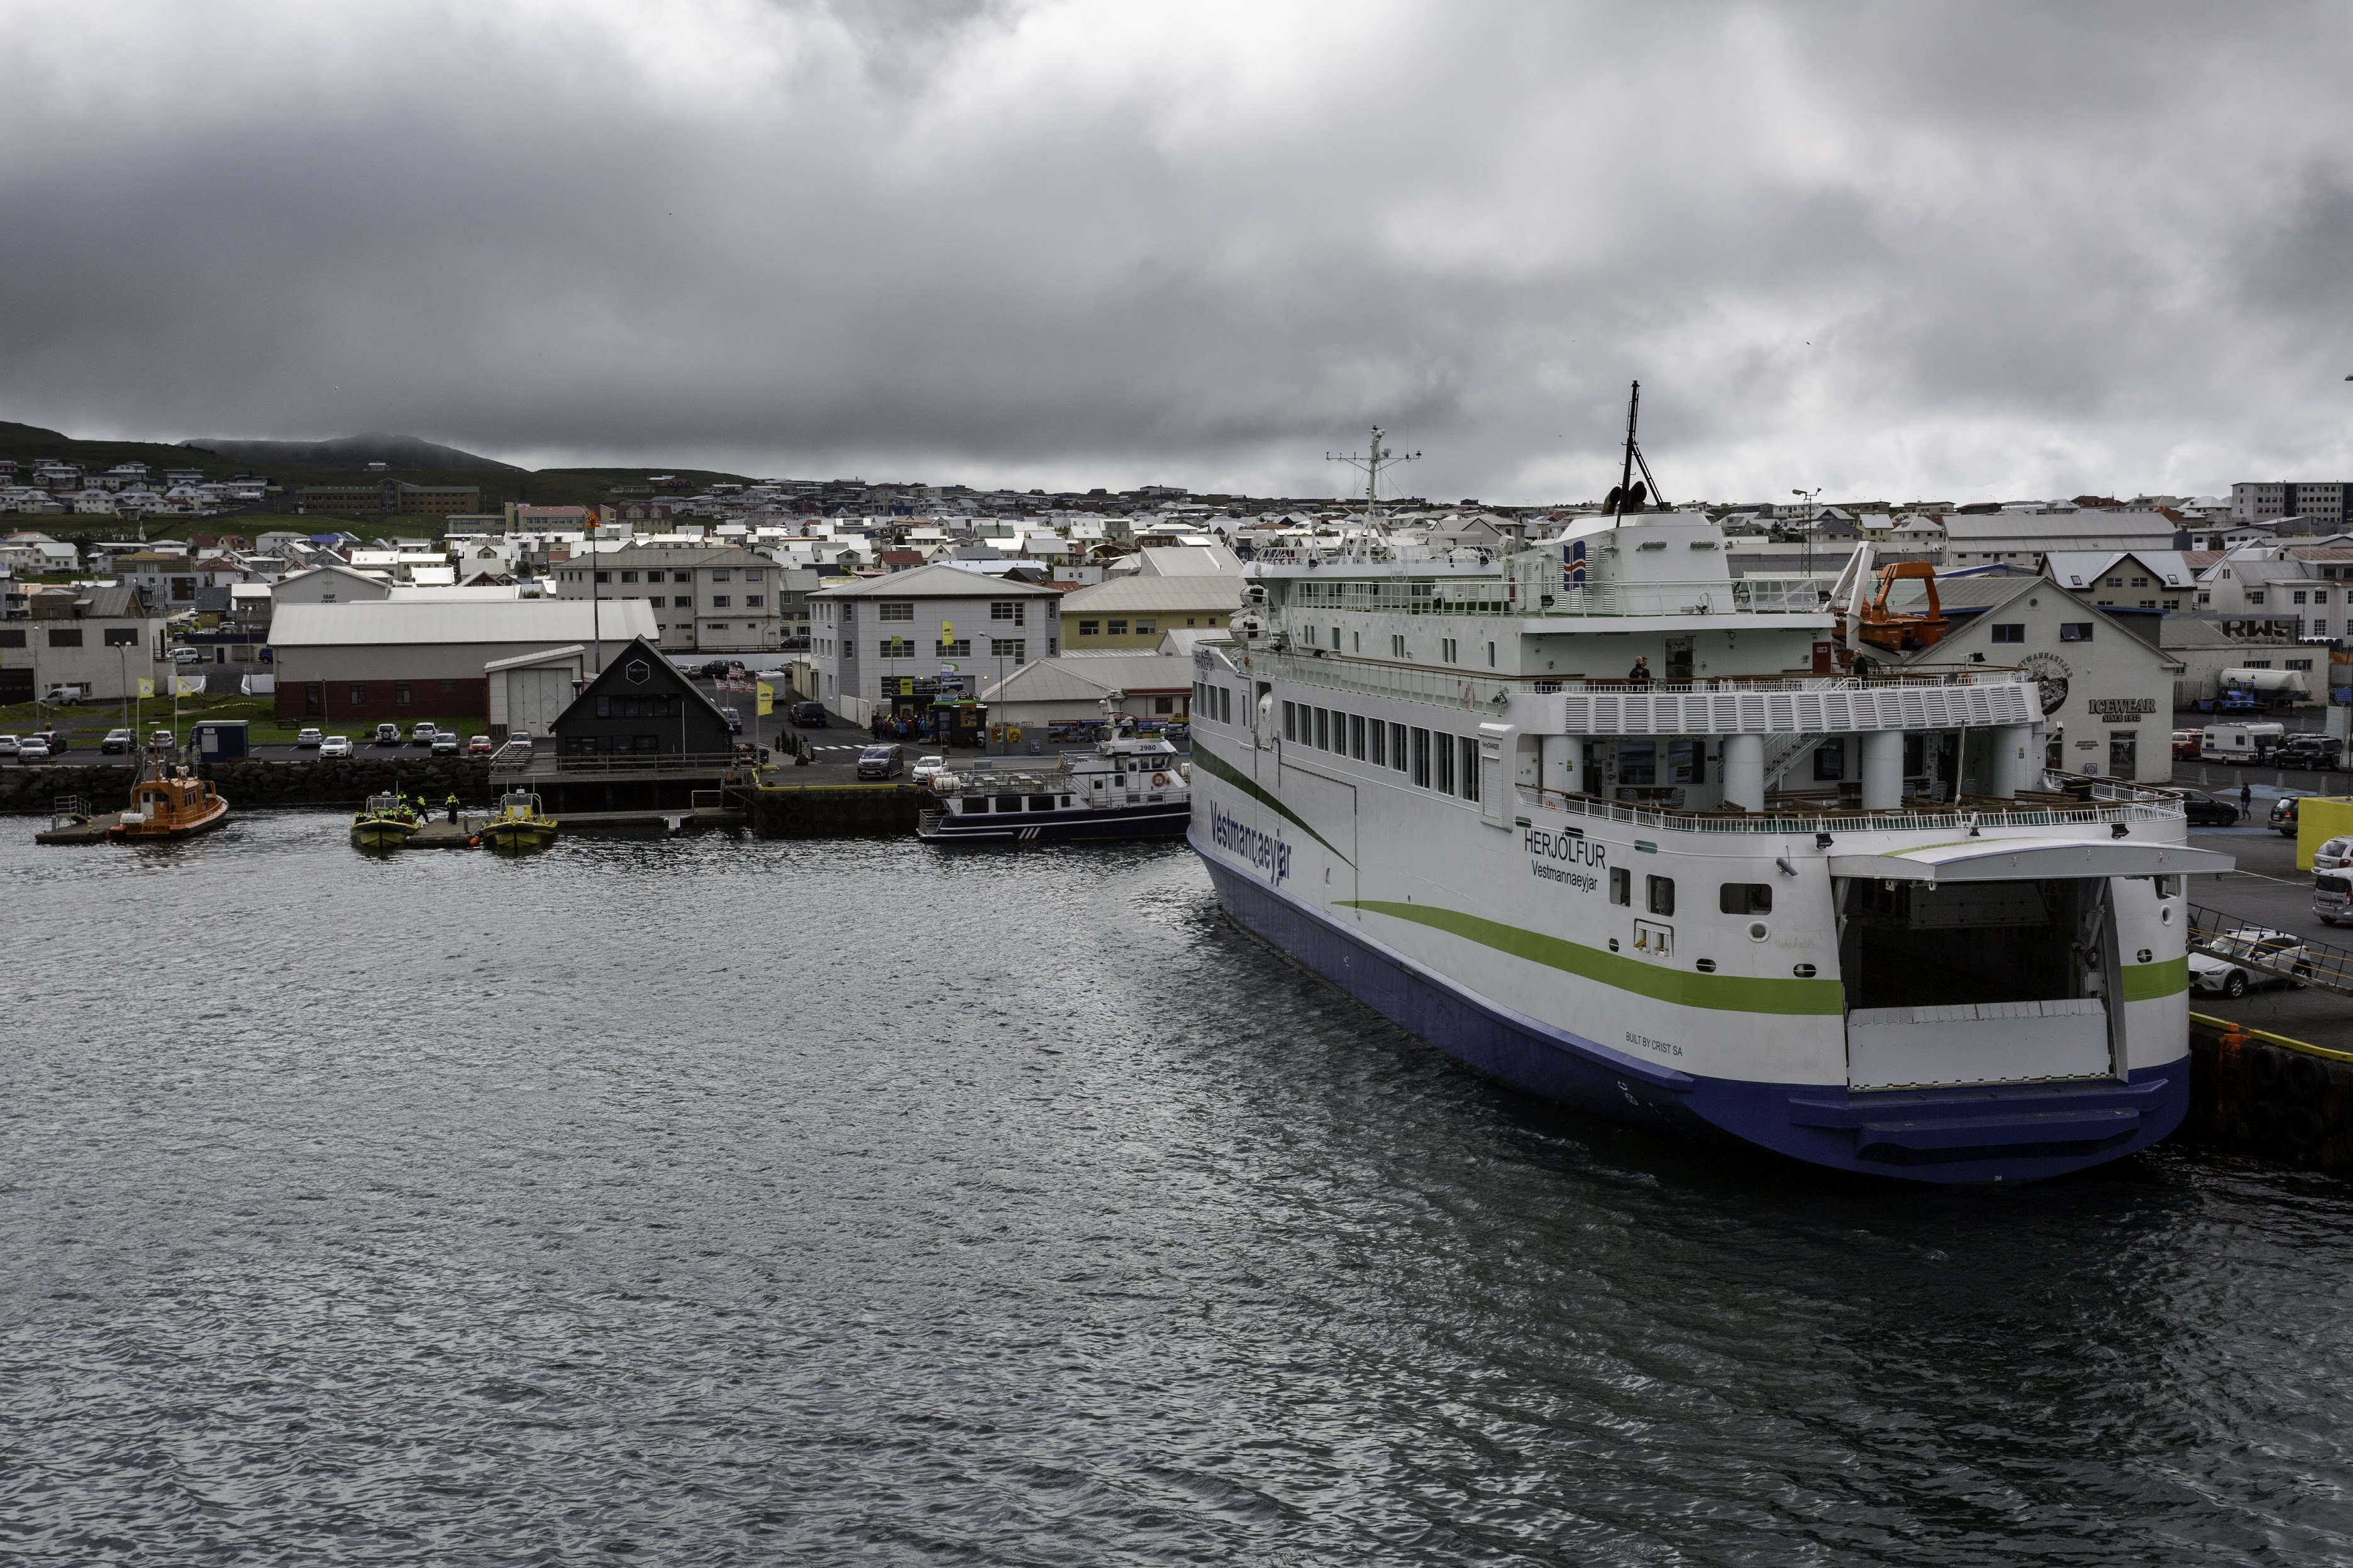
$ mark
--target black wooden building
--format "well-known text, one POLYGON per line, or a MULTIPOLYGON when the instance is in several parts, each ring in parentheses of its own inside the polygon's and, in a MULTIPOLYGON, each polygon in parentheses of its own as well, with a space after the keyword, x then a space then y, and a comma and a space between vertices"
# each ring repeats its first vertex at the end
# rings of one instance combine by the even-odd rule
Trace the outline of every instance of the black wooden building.
POLYGON ((734 742, 723 713, 653 646, 640 637, 617 655, 551 725, 560 754, 653 757, 728 753, 734 742))

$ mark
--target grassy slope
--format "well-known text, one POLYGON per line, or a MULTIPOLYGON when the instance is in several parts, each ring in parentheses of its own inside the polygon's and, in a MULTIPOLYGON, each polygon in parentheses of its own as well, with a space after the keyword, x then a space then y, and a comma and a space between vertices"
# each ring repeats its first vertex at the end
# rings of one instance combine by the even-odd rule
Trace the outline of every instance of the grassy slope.
MULTIPOLYGON (((370 484, 387 477, 419 485, 472 485, 482 490, 482 510, 496 511, 507 501, 523 500, 541 505, 577 505, 607 501, 614 484, 641 484, 649 472, 671 472, 700 486, 714 481, 743 481, 744 477, 709 470, 648 468, 548 469, 519 474, 480 470, 322 469, 271 468, 268 476, 287 492, 256 511, 206 518, 155 520, 147 530, 149 539, 181 538, 192 531, 246 535, 293 526, 322 532, 342 525, 368 538, 379 533, 437 538, 442 531, 441 520, 421 516, 378 520, 372 515, 336 518, 315 513, 294 516, 292 492, 305 486, 370 484)), ((167 468, 201 468, 209 478, 225 478, 247 466, 195 449, 160 443, 83 441, 34 426, 0 421, 0 457, 24 462, 58 458, 100 469, 127 461, 143 461, 158 473, 167 468)), ((119 538, 122 526, 112 519, 67 516, 23 521, 57 538, 119 538)))

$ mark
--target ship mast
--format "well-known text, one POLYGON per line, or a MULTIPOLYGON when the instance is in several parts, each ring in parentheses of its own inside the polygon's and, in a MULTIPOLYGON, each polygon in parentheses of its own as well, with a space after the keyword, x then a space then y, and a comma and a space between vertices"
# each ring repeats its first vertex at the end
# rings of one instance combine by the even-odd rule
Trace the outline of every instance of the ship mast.
POLYGON ((1640 447, 1637 436, 1640 384, 1638 379, 1631 384, 1620 483, 1605 499, 1603 510, 1614 518, 1622 516, 1628 509, 1641 510, 1645 503, 1645 491, 1650 504, 1662 508, 1665 504, 1659 495, 1658 489, 1640 447), (1633 481, 1634 470, 1639 467, 1643 483, 1638 487, 1633 481))
POLYGON ((1367 532, 1377 529, 1380 521, 1379 489, 1382 471, 1419 458, 1423 455, 1419 450, 1400 457, 1384 443, 1385 432, 1380 426, 1372 426, 1369 447, 1365 454, 1326 452, 1325 460, 1344 462, 1366 474, 1366 519, 1367 532))

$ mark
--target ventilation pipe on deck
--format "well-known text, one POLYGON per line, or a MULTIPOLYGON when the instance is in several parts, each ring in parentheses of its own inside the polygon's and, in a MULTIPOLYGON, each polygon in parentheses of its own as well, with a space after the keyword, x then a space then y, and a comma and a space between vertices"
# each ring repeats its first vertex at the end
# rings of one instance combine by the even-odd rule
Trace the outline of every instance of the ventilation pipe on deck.
POLYGON ((1862 805, 1865 810, 1891 810, 1901 805, 1905 736, 1902 731, 1873 731, 1862 734, 1862 805))
POLYGON ((1726 734, 1722 741, 1721 763, 1725 803, 1750 811, 1761 811, 1764 805, 1765 785, 1763 736, 1751 733, 1726 734))

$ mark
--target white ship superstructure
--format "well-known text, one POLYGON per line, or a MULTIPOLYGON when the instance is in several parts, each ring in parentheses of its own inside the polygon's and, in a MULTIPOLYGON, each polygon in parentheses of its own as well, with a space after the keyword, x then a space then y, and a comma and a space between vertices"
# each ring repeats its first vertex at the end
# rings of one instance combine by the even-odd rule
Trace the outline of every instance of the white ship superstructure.
POLYGON ((2188 847, 2179 803, 2125 784, 2045 776, 2036 684, 2015 670, 1971 664, 1864 679, 1839 673, 1826 592, 1815 579, 1734 578, 1719 529, 1701 512, 1637 511, 1583 520, 1545 544, 1500 556, 1362 538, 1341 550, 1262 552, 1231 641, 1198 651, 1191 838, 1235 919, 1382 1012, 1468 1062, 1535 1091, 1629 1119, 1713 1130, 1825 1164, 1942 1181, 2032 1178, 2113 1158, 2163 1136, 2183 1113, 2188 1072, 2185 873, 2228 868, 2229 858, 2188 847))

